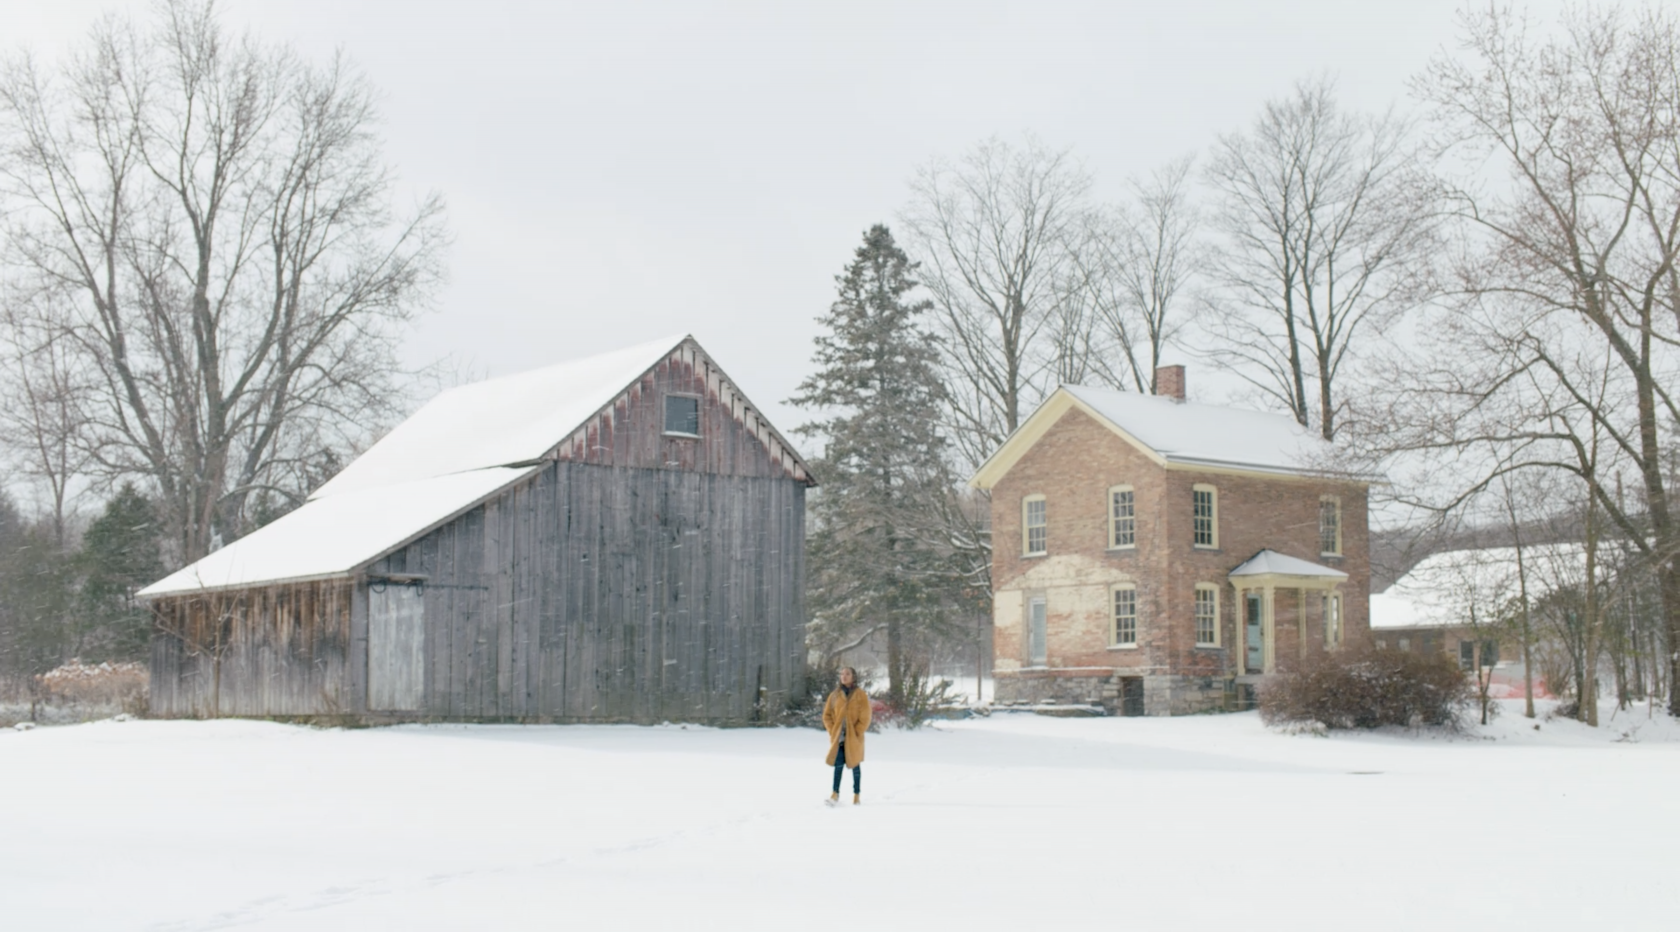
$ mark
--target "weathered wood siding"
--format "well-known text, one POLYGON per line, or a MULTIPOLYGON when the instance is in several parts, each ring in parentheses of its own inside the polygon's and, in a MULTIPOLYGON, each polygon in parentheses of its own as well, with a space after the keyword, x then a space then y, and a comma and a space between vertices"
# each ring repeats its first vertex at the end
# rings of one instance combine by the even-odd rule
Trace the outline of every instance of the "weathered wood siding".
POLYGON ((694 471, 731 475, 808 479, 801 461, 773 428, 711 360, 692 343, 687 343, 652 369, 610 405, 558 445, 555 452, 557 459, 594 464, 694 471), (669 393, 699 396, 701 427, 697 439, 663 434, 664 398, 669 393))
POLYGON ((690 339, 553 448, 546 469, 363 568, 353 580, 261 588, 156 602, 159 630, 153 645, 153 709, 164 715, 358 715, 460 720, 745 722, 765 719, 786 704, 804 671, 804 495, 810 480, 799 457, 703 351, 690 339), (390 599, 380 595, 370 610, 370 588, 405 584, 423 576, 418 641, 390 615, 390 599), (698 436, 664 434, 665 398, 672 393, 700 398, 698 436), (417 673, 421 689, 417 704, 410 688, 417 673))
POLYGON ((229 592, 159 599, 153 603, 155 629, 151 644, 151 714, 166 716, 209 716, 213 715, 298 716, 334 715, 351 710, 353 702, 347 679, 352 588, 349 579, 280 585, 229 592))
POLYGON ((662 720, 745 722, 764 718, 785 705, 804 669, 803 560, 804 483, 779 479, 561 462, 369 568, 369 574, 424 574, 424 718, 656 722, 662 720))

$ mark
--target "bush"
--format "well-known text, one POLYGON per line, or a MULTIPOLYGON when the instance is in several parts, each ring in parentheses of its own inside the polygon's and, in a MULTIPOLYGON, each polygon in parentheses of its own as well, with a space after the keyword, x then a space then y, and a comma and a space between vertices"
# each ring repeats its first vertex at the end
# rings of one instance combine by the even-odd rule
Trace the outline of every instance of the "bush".
POLYGON ((148 694, 149 676, 147 665, 137 662, 86 664, 74 659, 38 677, 41 694, 46 701, 95 709, 117 709, 134 714, 144 714, 148 694))
POLYGON ((1350 648, 1335 652, 1316 654, 1270 677, 1261 687, 1259 701, 1262 720, 1269 724, 1318 722, 1332 729, 1373 728, 1385 725, 1457 725, 1476 698, 1475 688, 1453 658, 1441 652, 1416 653, 1390 649, 1350 648))

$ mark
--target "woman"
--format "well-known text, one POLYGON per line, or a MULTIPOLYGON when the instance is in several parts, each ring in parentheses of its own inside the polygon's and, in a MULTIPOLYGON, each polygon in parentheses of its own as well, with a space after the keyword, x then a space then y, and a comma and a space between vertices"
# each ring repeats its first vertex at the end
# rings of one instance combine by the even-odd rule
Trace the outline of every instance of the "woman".
POLYGON ((826 803, 831 806, 838 805, 843 768, 852 767, 853 805, 860 804, 861 778, 860 766, 864 759, 865 735, 871 720, 870 700, 864 690, 856 685, 856 673, 853 667, 843 667, 840 672, 840 685, 827 698, 823 713, 823 722, 830 739, 830 748, 826 760, 833 768, 832 792, 826 803))

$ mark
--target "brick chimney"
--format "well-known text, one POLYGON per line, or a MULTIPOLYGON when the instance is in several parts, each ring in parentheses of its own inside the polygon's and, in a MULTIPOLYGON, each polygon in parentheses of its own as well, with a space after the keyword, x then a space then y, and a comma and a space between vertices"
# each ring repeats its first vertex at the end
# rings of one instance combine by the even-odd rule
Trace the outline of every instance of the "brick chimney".
POLYGON ((1155 371, 1155 395, 1170 398, 1178 402, 1186 401, 1185 386, 1185 367, 1181 365, 1159 366, 1155 371))

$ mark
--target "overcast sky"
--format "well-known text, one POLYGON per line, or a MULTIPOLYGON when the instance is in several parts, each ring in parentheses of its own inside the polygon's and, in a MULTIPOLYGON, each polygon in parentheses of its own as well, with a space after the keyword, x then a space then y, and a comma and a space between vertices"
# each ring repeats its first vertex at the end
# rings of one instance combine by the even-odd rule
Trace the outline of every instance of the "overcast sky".
MULTIPOLYGON (((782 404, 807 369, 816 316, 832 301, 833 281, 870 224, 895 219, 914 169, 937 155, 956 156, 986 136, 1033 133, 1050 146, 1071 148, 1110 197, 1126 180, 1180 154, 1203 152, 1218 134, 1245 127, 1267 98, 1283 94, 1301 77, 1336 75, 1344 104, 1365 110, 1407 105, 1405 81, 1455 38, 1455 0, 1369 2, 809 3, 234 2, 222 5, 226 22, 320 58, 341 47, 384 93, 386 152, 412 193, 436 190, 446 196, 454 238, 450 288, 408 339, 406 357, 417 366, 450 354, 473 374, 505 374, 666 334, 692 332, 784 431, 802 419, 782 404)), ((0 43, 48 54, 78 39, 102 10, 147 5, 63 0, 23 4, 0 5, 0 43)), ((1552 19, 1555 3, 1534 4, 1538 17, 1552 19)))

